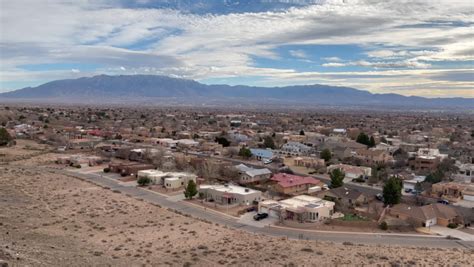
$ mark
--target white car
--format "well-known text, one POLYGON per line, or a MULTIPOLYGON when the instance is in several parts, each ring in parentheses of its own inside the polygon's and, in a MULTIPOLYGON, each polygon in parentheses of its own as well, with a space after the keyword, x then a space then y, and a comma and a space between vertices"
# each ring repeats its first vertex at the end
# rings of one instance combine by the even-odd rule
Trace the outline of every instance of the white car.
POLYGON ((271 159, 267 159, 263 161, 264 164, 268 164, 272 163, 272 160, 271 159))

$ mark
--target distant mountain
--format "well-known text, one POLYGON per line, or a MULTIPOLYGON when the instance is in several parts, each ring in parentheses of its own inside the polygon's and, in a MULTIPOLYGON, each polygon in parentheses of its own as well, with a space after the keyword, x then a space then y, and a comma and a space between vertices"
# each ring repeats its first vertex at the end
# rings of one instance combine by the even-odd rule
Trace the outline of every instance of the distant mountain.
POLYGON ((431 99, 419 97, 408 97, 395 94, 374 94, 364 91, 346 87, 339 87, 324 85, 311 85, 276 87, 263 87, 216 85, 207 85, 191 80, 152 75, 124 75, 116 76, 100 75, 98 76, 54 81, 46 83, 37 87, 29 87, 5 93, 0 94, 0 101, 18 101, 62 103, 170 103, 171 99, 174 103, 203 104, 208 103, 219 104, 228 103, 241 105, 254 104, 279 104, 313 106, 317 105, 336 106, 365 106, 434 108, 453 108, 474 109, 474 98, 441 98, 431 99))

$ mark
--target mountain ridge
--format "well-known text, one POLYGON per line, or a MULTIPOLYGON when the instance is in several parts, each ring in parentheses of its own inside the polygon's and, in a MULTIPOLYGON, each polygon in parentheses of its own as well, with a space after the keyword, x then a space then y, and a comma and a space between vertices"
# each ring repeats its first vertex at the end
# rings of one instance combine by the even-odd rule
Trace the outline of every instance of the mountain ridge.
POLYGON ((386 94, 376 94, 353 88, 317 84, 309 85, 300 85, 277 87, 264 87, 240 85, 228 85, 222 84, 206 85, 193 80, 157 75, 99 75, 91 77, 84 77, 73 79, 56 80, 34 87, 28 87, 0 94, 0 99, 11 100, 43 100, 53 102, 118 102, 124 101, 139 102, 148 99, 173 99, 187 103, 197 101, 201 103, 222 101, 227 102, 249 101, 253 102, 317 104, 330 105, 381 105, 425 107, 449 107, 474 108, 474 98, 425 98, 417 96, 404 96, 392 93, 386 94))

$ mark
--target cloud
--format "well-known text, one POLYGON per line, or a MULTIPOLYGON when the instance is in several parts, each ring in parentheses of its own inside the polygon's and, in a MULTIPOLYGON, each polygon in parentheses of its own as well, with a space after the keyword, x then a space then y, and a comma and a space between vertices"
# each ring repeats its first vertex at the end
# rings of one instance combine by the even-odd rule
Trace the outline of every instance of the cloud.
MULTIPOLYGON (((190 78, 205 79, 220 77, 253 77, 260 76, 283 83, 292 82, 313 82, 316 76, 322 81, 374 89, 369 73, 356 81, 303 70, 257 66, 254 58, 280 59, 278 48, 290 45, 295 48, 288 52, 298 60, 307 59, 306 51, 314 45, 356 45, 362 48, 366 54, 355 55, 348 61, 341 60, 335 52, 334 57, 322 58, 325 62, 321 65, 330 73, 335 67, 361 66, 370 71, 385 69, 429 69, 448 61, 467 62, 474 60, 472 44, 474 19, 471 1, 404 1, 338 0, 318 1, 318 5, 311 5, 279 11, 213 14, 201 15, 181 12, 177 10, 149 8, 130 8, 124 1, 102 0, 93 1, 83 0, 31 1, 21 0, 11 1, 1 0, 0 20, 2 31, 0 37, 1 82, 7 81, 13 72, 18 80, 41 76, 45 79, 52 77, 52 72, 40 71, 36 73, 22 69, 22 65, 58 63, 96 64, 99 68, 84 75, 101 72, 140 73, 156 73, 190 78)), ((429 81, 440 85, 439 77, 425 75, 426 83, 421 83, 416 76, 406 76, 406 84, 425 84, 429 81)), ((58 78, 69 77, 72 72, 69 66, 66 72, 56 72, 58 78)), ((138 4, 148 7, 154 2, 144 1, 138 4)), ((384 74, 387 83, 397 83, 384 74)), ((377 86, 384 87, 382 83, 376 82, 377 86)), ((450 67, 456 69, 461 67, 455 65, 450 67)))
POLYGON ((308 57, 306 54, 303 50, 290 50, 289 52, 291 56, 298 58, 305 59, 308 57))

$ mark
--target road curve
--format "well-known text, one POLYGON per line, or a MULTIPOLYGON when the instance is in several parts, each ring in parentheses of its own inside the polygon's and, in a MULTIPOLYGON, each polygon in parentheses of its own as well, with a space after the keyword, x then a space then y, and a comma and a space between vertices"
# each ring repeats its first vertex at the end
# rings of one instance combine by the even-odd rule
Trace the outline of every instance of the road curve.
POLYGON ((108 188, 111 190, 118 191, 128 196, 143 200, 175 211, 184 214, 200 219, 242 230, 258 235, 267 235, 284 238, 305 240, 326 241, 341 243, 346 242, 347 245, 355 244, 386 245, 410 247, 449 248, 463 248, 474 249, 474 241, 464 241, 447 239, 437 236, 431 236, 379 233, 358 233, 336 232, 315 231, 300 229, 277 227, 265 227, 261 228, 244 224, 238 222, 237 218, 217 212, 192 205, 182 201, 170 201, 166 196, 147 190, 137 187, 133 187, 121 185, 118 181, 96 174, 88 174, 62 169, 58 169, 43 167, 31 167, 21 166, 5 165, 2 167, 11 168, 19 168, 50 172, 65 175, 94 183, 99 186, 108 188))

